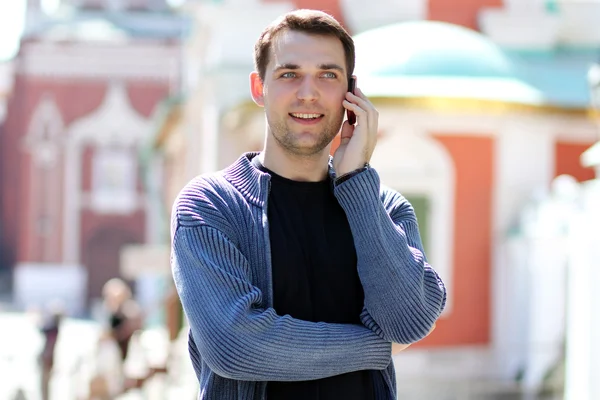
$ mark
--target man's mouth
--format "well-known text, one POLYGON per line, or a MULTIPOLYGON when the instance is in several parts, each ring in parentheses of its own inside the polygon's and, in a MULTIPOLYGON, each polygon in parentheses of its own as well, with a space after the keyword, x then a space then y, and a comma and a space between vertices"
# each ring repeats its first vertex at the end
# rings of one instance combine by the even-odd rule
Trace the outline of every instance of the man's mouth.
POLYGON ((319 121, 323 116, 324 118, 324 114, 312 113, 290 113, 289 115, 296 120, 300 122, 314 122, 319 121))
POLYGON ((298 113, 290 113, 291 116, 295 118, 311 120, 312 119, 317 119, 323 117, 323 114, 318 114, 310 113, 312 114, 298 113))

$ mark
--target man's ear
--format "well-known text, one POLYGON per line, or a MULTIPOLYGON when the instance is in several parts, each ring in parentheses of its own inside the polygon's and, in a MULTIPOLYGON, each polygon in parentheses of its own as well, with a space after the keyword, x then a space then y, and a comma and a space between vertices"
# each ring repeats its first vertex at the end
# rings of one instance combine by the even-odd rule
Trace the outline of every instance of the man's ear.
POLYGON ((257 71, 255 71, 250 74, 250 85, 252 98, 255 103, 259 106, 264 107, 264 96, 263 92, 264 88, 263 83, 257 71))

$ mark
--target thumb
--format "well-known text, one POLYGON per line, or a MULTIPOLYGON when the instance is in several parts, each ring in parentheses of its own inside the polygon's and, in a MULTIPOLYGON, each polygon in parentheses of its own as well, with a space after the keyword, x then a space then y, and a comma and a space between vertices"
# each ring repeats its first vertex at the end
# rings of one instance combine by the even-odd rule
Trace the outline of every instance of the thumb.
POLYGON ((347 120, 343 123, 341 131, 341 143, 343 144, 347 144, 352 137, 353 135, 354 130, 354 126, 349 124, 347 120))

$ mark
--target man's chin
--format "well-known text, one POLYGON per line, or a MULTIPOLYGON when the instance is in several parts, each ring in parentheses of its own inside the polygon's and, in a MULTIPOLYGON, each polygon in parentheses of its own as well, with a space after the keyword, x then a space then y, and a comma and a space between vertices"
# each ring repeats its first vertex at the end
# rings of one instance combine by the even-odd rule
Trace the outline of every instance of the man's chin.
POLYGON ((298 155, 307 156, 316 156, 320 155, 324 152, 328 152, 330 146, 333 138, 326 142, 322 141, 309 143, 295 143, 291 146, 287 146, 287 149, 291 152, 298 155))

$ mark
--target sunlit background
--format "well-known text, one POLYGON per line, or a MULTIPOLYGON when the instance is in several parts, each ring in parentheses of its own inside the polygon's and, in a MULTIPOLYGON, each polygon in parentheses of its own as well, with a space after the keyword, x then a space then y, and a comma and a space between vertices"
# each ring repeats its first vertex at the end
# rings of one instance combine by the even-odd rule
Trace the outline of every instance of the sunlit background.
POLYGON ((6 60, 14 56, 18 48, 19 40, 23 29, 25 17, 25 0, 18 0, 10 2, 4 2, 0 6, 0 26, 2 30, 0 37, 0 60, 6 60))
MULTIPOLYGON (((18 49, 20 37, 24 27, 25 21, 26 0, 7 0, 0 4, 0 60, 6 60, 14 56, 18 49)), ((58 11, 60 4, 60 0, 40 0, 41 9, 47 14, 52 15, 58 11)), ((166 0, 173 7, 181 6, 186 0, 166 0)))
POLYGON ((279 15, 295 8, 317 8, 331 13, 352 33, 356 44, 358 84, 380 111, 378 146, 371 161, 384 183, 400 191, 414 206, 428 259, 444 279, 449 293, 447 308, 429 337, 394 356, 400 398, 414 400, 560 399, 597 400, 600 394, 600 312, 600 300, 594 283, 600 281, 600 65, 600 0, 0 0, 0 400, 40 399, 39 355, 44 343, 39 327, 57 301, 68 314, 59 334, 55 369, 49 382, 53 400, 83 399, 103 386, 120 399, 150 398, 195 399, 196 384, 186 350, 187 327, 173 288, 169 267, 169 209, 178 191, 194 176, 228 166, 243 152, 260 150, 264 138, 265 116, 250 100, 248 88, 254 42, 265 25, 279 15), (145 316, 121 375, 115 346, 102 339, 108 323, 103 284, 117 276, 127 283, 145 316))

